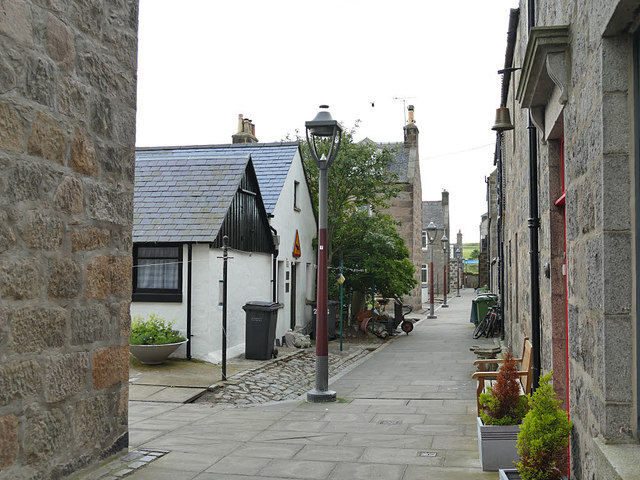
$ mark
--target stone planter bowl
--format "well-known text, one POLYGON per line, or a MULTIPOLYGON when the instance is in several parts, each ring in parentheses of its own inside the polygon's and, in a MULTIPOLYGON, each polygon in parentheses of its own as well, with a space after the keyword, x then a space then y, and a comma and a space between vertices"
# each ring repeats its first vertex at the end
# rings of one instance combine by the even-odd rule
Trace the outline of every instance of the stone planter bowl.
POLYGON ((157 345, 130 345, 130 351, 142 364, 151 365, 156 365, 161 364, 174 352, 182 345, 186 343, 188 340, 176 343, 157 345))

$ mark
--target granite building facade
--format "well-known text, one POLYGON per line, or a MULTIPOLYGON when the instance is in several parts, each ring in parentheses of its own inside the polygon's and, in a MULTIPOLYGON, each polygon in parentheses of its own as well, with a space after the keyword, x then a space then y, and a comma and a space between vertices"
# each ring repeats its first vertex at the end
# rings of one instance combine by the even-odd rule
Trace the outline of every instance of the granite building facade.
POLYGON ((505 342, 519 352, 525 336, 538 338, 539 374, 553 370, 553 385, 574 423, 570 452, 572 479, 616 479, 637 476, 639 409, 639 353, 640 341, 638 289, 640 238, 638 231, 640 155, 639 151, 640 73, 640 1, 522 0, 519 8, 511 11, 502 85, 502 107, 509 108, 514 128, 498 134, 498 201, 504 209, 498 220, 500 235, 492 231, 490 241, 502 250, 503 302, 506 329, 505 342))
POLYGON ((129 303, 131 294, 131 240, 136 99, 137 1, 90 1, 6 0, 0 3, 0 218, 0 478, 60 478, 128 446, 127 432, 129 303))

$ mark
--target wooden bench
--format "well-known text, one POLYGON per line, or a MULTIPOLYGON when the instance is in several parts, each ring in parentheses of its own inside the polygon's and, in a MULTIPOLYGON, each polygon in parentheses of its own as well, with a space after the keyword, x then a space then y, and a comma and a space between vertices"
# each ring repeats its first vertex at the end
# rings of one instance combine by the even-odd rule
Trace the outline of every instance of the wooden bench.
MULTIPOLYGON (((528 337, 525 336, 522 357, 514 359, 519 366, 518 374, 520 378, 522 394, 527 394, 531 392, 532 380, 532 345, 528 337)), ((479 402, 479 396, 484 391, 486 384, 490 385, 497 377, 498 371, 486 371, 486 366, 490 364, 500 364, 504 363, 504 359, 491 359, 489 360, 477 360, 473 363, 482 371, 478 371, 473 374, 472 378, 477 379, 478 383, 477 392, 477 403, 478 415, 480 415, 481 408, 479 402)))

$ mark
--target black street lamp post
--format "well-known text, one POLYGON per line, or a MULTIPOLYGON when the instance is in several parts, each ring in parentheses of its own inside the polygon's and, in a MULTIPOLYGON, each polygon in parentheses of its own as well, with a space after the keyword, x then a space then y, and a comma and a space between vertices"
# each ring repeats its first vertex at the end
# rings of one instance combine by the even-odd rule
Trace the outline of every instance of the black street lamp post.
POLYGON ((430 309, 427 318, 432 319, 437 317, 434 312, 434 274, 433 270, 434 254, 434 243, 436 236, 437 228, 433 222, 430 222, 426 228, 427 239, 429 244, 430 257, 429 276, 429 285, 430 305, 430 309))
POLYGON ((335 159, 339 150, 342 134, 342 130, 338 122, 331 117, 327 105, 320 105, 320 111, 313 120, 305 122, 306 136, 310 152, 319 169, 318 247, 317 300, 316 329, 316 376, 315 389, 307 391, 307 401, 314 403, 336 401, 336 392, 328 390, 328 330, 327 326, 328 308, 328 277, 327 254, 327 219, 328 197, 328 169, 335 159), (329 152, 318 157, 318 143, 329 141, 329 152))
POLYGON ((448 280, 448 259, 449 255, 448 254, 449 245, 448 238, 444 232, 441 241, 442 246, 444 261, 443 267, 444 279, 444 289, 443 293, 444 295, 444 299, 443 303, 441 307, 444 308, 448 308, 447 300, 448 280))

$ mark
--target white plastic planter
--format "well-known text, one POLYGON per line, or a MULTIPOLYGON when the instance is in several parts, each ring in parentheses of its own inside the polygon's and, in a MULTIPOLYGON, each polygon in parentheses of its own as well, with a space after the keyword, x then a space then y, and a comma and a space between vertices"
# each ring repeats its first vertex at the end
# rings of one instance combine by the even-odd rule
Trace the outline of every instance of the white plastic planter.
POLYGON ((516 443, 518 434, 520 430, 520 425, 485 425, 480 417, 477 417, 478 441, 479 455, 483 471, 497 471, 500 469, 511 469, 515 466, 513 462, 519 460, 516 443))

